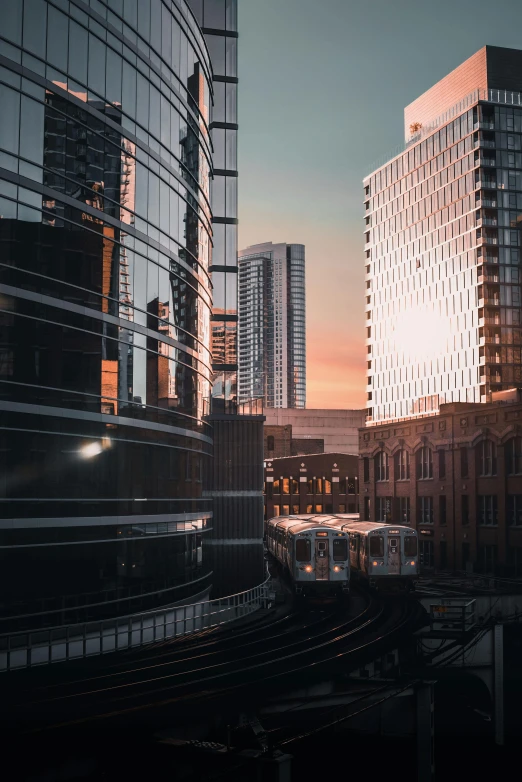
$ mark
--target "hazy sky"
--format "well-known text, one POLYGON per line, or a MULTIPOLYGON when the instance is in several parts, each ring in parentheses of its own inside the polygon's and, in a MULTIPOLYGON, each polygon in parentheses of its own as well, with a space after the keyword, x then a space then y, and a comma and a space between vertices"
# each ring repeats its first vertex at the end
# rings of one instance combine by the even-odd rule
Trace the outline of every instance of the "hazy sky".
POLYGON ((263 241, 304 243, 306 247, 307 301, 307 407, 365 407, 364 283, 362 178, 403 140, 403 110, 405 106, 485 44, 522 48, 522 0, 239 0, 239 221, 239 248, 263 241))

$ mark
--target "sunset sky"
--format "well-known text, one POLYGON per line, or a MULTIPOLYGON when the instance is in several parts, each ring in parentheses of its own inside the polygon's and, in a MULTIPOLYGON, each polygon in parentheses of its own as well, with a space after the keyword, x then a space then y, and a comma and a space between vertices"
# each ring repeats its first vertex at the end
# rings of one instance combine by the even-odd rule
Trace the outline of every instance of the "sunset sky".
POLYGON ((522 48, 522 0, 286 0, 239 0, 239 221, 239 248, 263 241, 304 243, 306 247, 307 301, 307 408, 349 408, 365 406, 364 286, 362 178, 392 154, 403 138, 403 108, 485 44, 522 48))

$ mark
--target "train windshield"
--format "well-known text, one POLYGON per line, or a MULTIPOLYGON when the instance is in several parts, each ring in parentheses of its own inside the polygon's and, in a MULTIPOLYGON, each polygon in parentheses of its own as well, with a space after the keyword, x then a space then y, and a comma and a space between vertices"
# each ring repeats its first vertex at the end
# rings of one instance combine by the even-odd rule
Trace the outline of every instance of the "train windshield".
POLYGON ((347 543, 346 537, 341 539, 333 539, 333 557, 334 561, 344 561, 348 558, 347 543))
POLYGON ((406 557, 417 556, 417 539, 415 535, 411 535, 404 538, 404 554, 406 557))
POLYGON ((384 540, 383 536, 370 536, 369 551, 371 557, 384 557, 384 540))
POLYGON ((296 542, 296 560, 301 562, 306 561, 310 561, 311 557, 311 544, 309 539, 302 538, 298 538, 296 542))

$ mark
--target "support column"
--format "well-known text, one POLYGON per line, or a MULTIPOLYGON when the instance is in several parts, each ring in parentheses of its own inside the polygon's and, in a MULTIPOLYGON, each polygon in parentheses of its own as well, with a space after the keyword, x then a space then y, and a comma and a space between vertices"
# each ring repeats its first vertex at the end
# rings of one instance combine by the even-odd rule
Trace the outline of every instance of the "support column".
POLYGON ((497 745, 504 745, 504 687, 503 664, 503 624, 496 624, 494 627, 493 637, 494 677, 494 708, 495 730, 495 741, 497 745))
POLYGON ((435 779, 434 768, 434 682, 420 682, 416 687, 417 749, 417 778, 418 782, 431 782, 435 779))

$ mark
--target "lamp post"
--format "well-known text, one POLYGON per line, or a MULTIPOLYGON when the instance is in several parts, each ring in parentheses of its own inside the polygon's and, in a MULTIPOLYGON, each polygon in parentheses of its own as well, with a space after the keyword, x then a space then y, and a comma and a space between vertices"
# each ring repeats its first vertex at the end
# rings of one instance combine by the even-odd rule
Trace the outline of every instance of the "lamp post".
POLYGON ((359 502, 358 481, 358 476, 356 475, 354 479, 355 491, 355 505, 356 513, 359 513, 359 502))

